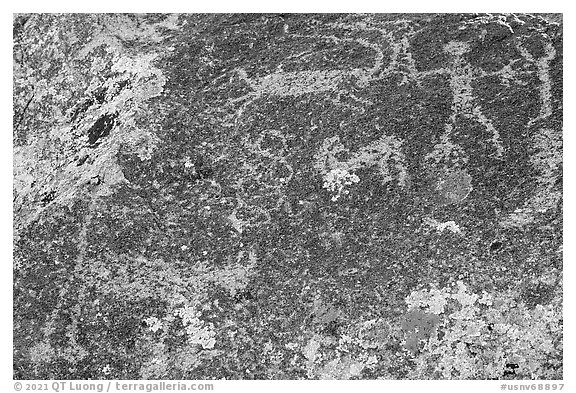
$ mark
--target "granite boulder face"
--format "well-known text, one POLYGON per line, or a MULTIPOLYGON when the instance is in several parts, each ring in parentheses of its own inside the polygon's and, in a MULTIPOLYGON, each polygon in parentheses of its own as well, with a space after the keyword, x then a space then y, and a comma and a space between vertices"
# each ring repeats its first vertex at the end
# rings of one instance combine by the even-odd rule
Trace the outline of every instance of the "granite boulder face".
POLYGON ((178 15, 38 14, 14 16, 14 183, 14 379, 562 379, 562 28, 560 16, 468 14, 178 15))

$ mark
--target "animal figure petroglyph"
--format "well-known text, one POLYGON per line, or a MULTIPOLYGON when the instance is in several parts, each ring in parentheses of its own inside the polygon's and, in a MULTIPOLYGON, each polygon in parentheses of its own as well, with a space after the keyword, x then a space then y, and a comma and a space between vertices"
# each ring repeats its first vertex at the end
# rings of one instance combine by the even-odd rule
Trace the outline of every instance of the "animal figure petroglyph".
MULTIPOLYGON (((436 144, 432 144, 423 160, 434 167, 449 170, 463 170, 468 162, 468 155, 463 147, 453 141, 458 116, 462 116, 484 127, 486 134, 484 141, 493 147, 493 158, 503 160, 506 152, 499 130, 490 114, 481 105, 476 95, 474 84, 486 78, 498 78, 504 87, 511 84, 526 85, 526 77, 536 72, 541 83, 539 90, 542 103, 540 113, 528 122, 528 128, 551 115, 551 83, 548 71, 549 63, 555 58, 555 51, 549 42, 545 44, 546 56, 536 59, 522 46, 521 37, 515 42, 522 57, 513 59, 496 71, 487 71, 470 63, 467 57, 471 50, 471 42, 453 40, 445 43, 441 50, 448 55, 448 60, 444 66, 434 69, 419 71, 411 52, 412 37, 419 33, 410 21, 396 21, 391 23, 368 22, 336 23, 330 24, 334 35, 309 35, 289 34, 293 37, 332 42, 336 45, 344 43, 353 43, 369 49, 373 55, 366 66, 347 69, 339 68, 324 70, 283 71, 281 63, 275 71, 263 76, 250 76, 246 69, 239 67, 234 70, 236 74, 249 88, 250 92, 229 101, 234 105, 240 104, 235 113, 235 121, 237 125, 248 106, 260 100, 275 97, 299 97, 324 93, 322 99, 363 112, 374 103, 355 95, 379 80, 393 77, 400 86, 409 83, 421 86, 425 78, 444 77, 452 93, 452 101, 449 114, 443 126, 444 130, 436 144), (342 95, 353 99, 358 105, 353 107, 340 101, 342 95), (535 65, 538 70, 534 71, 526 66, 520 66, 524 62, 535 65)), ((300 58, 303 62, 312 52, 305 52, 288 58, 300 58)))
POLYGON ((257 78, 249 78, 247 72, 241 68, 235 69, 241 79, 249 85, 252 91, 244 96, 231 100, 233 103, 247 100, 251 102, 260 98, 267 96, 293 97, 330 91, 337 91, 341 83, 354 78, 360 87, 365 87, 381 69, 384 55, 380 47, 363 39, 338 38, 334 36, 296 36, 300 37, 315 38, 336 42, 354 42, 375 51, 373 67, 349 69, 292 71, 294 72, 279 71, 257 78))

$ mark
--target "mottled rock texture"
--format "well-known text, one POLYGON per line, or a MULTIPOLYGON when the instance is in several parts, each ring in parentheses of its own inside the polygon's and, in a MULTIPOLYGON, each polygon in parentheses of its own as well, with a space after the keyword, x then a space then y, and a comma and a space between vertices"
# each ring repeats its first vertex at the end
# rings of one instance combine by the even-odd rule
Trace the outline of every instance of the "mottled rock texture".
POLYGON ((562 19, 557 16, 465 14, 433 15, 151 15, 37 15, 14 16, 14 224, 14 378, 279 379, 351 378, 378 379, 562 379, 562 19))

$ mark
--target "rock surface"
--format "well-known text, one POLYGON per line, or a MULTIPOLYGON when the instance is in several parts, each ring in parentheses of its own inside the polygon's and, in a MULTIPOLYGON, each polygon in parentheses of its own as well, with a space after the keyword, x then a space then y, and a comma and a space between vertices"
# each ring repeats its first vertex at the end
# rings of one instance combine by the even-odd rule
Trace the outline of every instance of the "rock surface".
POLYGON ((314 379, 318 378, 409 379, 562 379, 562 25, 558 15, 547 19, 533 15, 444 14, 366 15, 40 15, 14 16, 14 379, 314 379))

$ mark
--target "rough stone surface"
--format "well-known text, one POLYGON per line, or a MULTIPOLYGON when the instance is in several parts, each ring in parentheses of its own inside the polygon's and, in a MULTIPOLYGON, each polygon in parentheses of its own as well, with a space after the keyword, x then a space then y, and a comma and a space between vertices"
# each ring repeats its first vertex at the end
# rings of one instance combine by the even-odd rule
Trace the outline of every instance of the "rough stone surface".
POLYGON ((36 15, 14 16, 14 167, 14 379, 317 379, 562 379, 562 18, 552 15, 320 15, 36 15))

